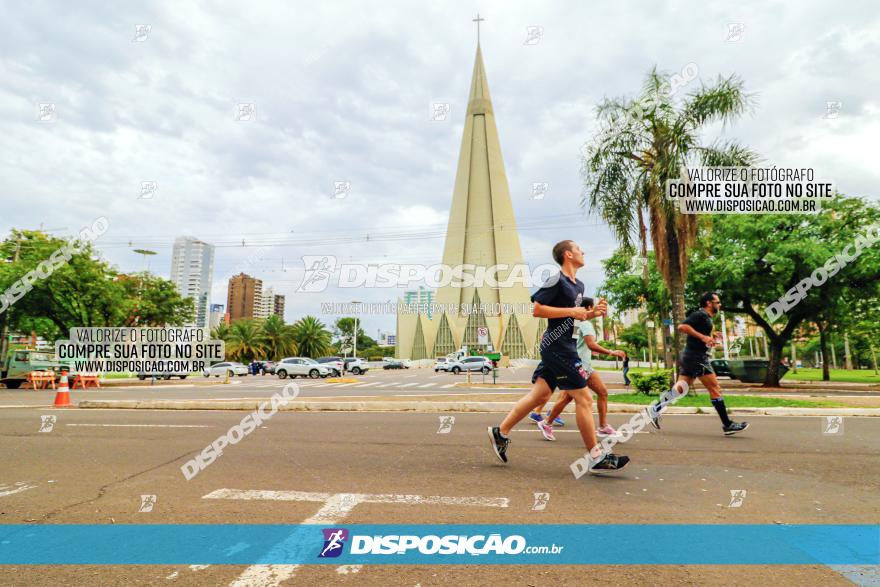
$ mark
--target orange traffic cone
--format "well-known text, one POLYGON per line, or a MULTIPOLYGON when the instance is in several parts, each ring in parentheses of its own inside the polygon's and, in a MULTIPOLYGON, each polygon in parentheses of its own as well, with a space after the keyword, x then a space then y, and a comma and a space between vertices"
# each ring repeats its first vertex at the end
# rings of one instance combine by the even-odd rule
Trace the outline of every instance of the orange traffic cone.
POLYGON ((54 401, 54 407, 71 407, 72 405, 70 401, 67 372, 66 371, 62 371, 61 377, 54 401))

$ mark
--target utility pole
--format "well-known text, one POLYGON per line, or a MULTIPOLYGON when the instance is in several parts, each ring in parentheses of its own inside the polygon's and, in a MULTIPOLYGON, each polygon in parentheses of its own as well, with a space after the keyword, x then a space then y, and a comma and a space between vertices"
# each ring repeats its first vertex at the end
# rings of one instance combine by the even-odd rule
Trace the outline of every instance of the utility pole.
POLYGON ((848 332, 844 332, 844 340, 845 362, 845 369, 849 370, 853 369, 851 358, 850 349, 849 343, 848 332))
MULTIPOLYGON (((4 363, 7 354, 9 345, 8 316, 11 309, 9 307, 2 315, 2 330, 0 330, 0 357, 0 364, 4 363)), ((21 238, 21 234, 19 231, 16 235, 16 246, 13 260, 13 264, 18 262, 20 257, 21 238)))

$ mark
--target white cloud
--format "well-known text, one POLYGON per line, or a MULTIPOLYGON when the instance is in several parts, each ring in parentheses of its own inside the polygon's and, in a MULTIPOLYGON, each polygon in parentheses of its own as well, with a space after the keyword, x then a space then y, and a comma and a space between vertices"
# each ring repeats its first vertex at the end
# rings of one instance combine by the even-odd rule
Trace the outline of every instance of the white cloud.
MULTIPOLYGON (((0 135, 0 191, 4 199, 0 229, 67 226, 70 233, 104 213, 112 226, 98 244, 122 270, 140 270, 143 260, 130 250, 139 246, 159 251, 150 266, 167 276, 173 237, 187 233, 217 244, 213 301, 223 304, 228 274, 259 247, 283 240, 298 243, 271 247, 250 272, 287 295, 288 319, 319 311, 318 302, 293 294, 300 277, 290 270, 302 255, 321 251, 344 258, 421 258, 434 263, 442 256, 443 238, 367 242, 369 232, 446 229, 474 53, 473 10, 450 5, 350 2, 304 6, 280 2, 189 4, 159 2, 138 6, 30 2, 7 16, 0 42, 0 135), (58 121, 38 124, 34 108, 42 100, 56 103, 58 121), (448 100, 453 107, 448 122, 430 122, 428 104, 448 100), (239 102, 255 102, 258 120, 238 123, 232 117, 239 102), (352 193, 343 200, 332 199, 333 181, 352 181, 352 193), (160 184, 155 199, 137 199, 142 180, 160 184), (132 42, 136 23, 152 26, 144 42, 132 42)), ((594 128, 593 106, 603 97, 635 93, 652 64, 671 72, 695 61, 704 80, 737 72, 760 100, 755 113, 721 132, 757 149, 769 163, 813 167, 848 193, 875 197, 880 171, 870 158, 878 124, 878 31, 872 2, 809 2, 793 8, 753 1, 724 7, 691 1, 670 4, 514 3, 495 1, 481 6, 483 52, 526 261, 546 262, 552 243, 571 236, 600 258, 615 248, 609 233, 590 219, 553 221, 552 215, 577 213, 580 196, 578 149, 594 128), (545 34, 537 45, 523 45, 528 25, 542 26, 545 34), (745 24, 742 42, 725 43, 729 22, 745 24), (822 119, 828 100, 843 102, 840 119, 822 119), (530 200, 532 182, 549 183, 545 200, 530 200)), ((393 328, 393 317, 364 320, 369 332, 393 328)), ((582 275, 591 289, 601 281, 597 262, 582 275)), ((395 291, 375 292, 376 300, 393 298, 395 291)))

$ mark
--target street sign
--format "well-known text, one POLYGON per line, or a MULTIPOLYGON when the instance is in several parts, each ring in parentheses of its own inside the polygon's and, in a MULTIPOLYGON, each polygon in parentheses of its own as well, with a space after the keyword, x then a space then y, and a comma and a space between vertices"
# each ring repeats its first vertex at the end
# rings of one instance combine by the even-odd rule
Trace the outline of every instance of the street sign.
POLYGON ((650 320, 646 322, 647 329, 648 328, 654 328, 655 326, 655 325, 654 321, 650 320))
POLYGON ((489 342, 489 332, 487 327, 477 327, 477 341, 479 345, 487 345, 489 342))
POLYGON ((668 326, 673 324, 671 319, 663 319, 662 322, 663 324, 668 326))

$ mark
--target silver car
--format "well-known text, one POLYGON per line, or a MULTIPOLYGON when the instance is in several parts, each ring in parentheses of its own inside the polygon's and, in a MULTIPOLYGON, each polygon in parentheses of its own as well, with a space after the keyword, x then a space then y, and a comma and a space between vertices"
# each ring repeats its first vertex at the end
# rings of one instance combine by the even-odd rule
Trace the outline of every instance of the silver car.
POLYGON ((450 362, 446 368, 450 372, 457 374, 463 371, 478 371, 484 374, 491 372, 493 365, 492 361, 485 357, 473 357, 466 357, 459 360, 450 362))

